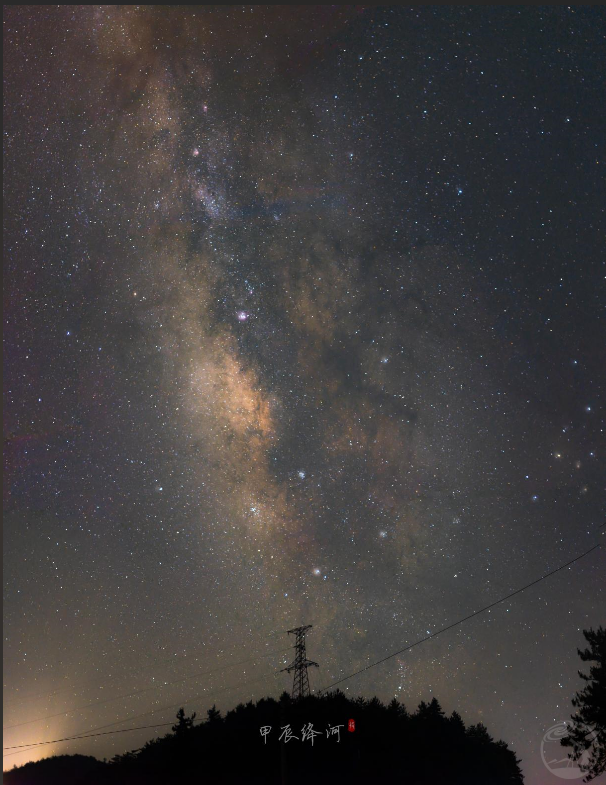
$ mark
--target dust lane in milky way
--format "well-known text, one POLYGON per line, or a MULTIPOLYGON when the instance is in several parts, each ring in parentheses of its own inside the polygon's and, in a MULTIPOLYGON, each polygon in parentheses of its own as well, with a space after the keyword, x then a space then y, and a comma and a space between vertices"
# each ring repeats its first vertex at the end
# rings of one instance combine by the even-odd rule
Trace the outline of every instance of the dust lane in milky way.
MULTIPOLYGON (((22 6, 6 9, 7 349, 6 725, 16 724, 177 677, 244 658, 246 652, 289 645, 279 631, 310 622, 309 654, 323 666, 312 675, 317 687, 409 643, 542 574, 596 541, 603 497, 603 393, 599 255, 597 48, 604 13, 594 9, 410 9, 327 6, 285 7, 22 6)), ((599 559, 595 555, 553 583, 350 683, 348 691, 416 703, 431 696, 514 745, 532 785, 542 773, 538 749, 545 729, 570 714, 582 628, 600 623, 599 559)), ((188 687, 167 687, 153 700, 146 694, 7 732, 5 745, 54 738, 133 716, 203 692, 223 707, 289 686, 270 677, 255 687, 233 687, 289 660, 287 653, 188 687)), ((50 751, 112 755, 145 740, 133 737, 57 746, 50 751)))

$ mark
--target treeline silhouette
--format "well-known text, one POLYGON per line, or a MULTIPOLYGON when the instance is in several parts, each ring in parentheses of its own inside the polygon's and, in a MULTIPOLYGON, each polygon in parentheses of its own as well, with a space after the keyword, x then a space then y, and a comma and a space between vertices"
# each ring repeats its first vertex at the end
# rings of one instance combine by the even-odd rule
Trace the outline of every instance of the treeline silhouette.
POLYGON ((190 782, 230 785, 301 785, 305 783, 363 785, 400 782, 409 785, 435 785, 438 781, 455 785, 514 785, 524 781, 515 755, 503 741, 495 741, 482 724, 466 726, 456 712, 447 717, 434 697, 430 703, 422 702, 412 715, 395 698, 387 707, 377 699, 351 699, 338 691, 321 697, 311 696, 293 702, 285 692, 278 701, 270 697, 240 705, 223 717, 214 705, 202 723, 180 711, 171 733, 146 743, 144 747, 103 762, 87 756, 57 756, 16 768, 4 775, 5 785, 163 785, 190 782), (352 719, 356 730, 348 730, 352 719))

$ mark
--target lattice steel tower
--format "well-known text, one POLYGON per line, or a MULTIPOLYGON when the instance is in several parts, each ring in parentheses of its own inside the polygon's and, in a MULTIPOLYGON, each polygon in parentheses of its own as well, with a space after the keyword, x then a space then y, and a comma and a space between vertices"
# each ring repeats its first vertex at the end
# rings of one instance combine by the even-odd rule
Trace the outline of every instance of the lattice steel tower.
POLYGON ((289 672, 294 671, 292 696, 293 700, 310 694, 309 680, 307 668, 311 666, 319 667, 318 663, 311 661, 306 658, 305 642, 305 635, 306 631, 312 628, 312 625, 306 625, 294 629, 288 630, 288 634, 295 634, 296 638, 295 647, 296 652, 294 662, 280 672, 289 672))

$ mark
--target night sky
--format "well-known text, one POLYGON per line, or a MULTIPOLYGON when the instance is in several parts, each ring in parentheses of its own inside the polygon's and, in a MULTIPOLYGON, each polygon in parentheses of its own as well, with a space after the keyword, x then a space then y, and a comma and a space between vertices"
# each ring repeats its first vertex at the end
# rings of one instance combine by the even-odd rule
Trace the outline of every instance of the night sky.
MULTIPOLYGON (((312 689, 320 688, 482 607, 604 541, 606 360, 604 239, 605 9, 600 7, 126 6, 9 6, 4 20, 5 512, 4 746, 32 743, 89 731, 170 722, 181 705, 202 715, 214 702, 222 710, 291 688, 291 677, 273 672, 293 660, 286 628, 312 623, 307 642, 312 689)), ((401 699, 410 710, 432 697, 514 747, 529 785, 558 782, 541 763, 540 742, 548 728, 571 715, 584 628, 605 623, 604 548, 508 602, 341 685, 348 694, 401 699)), ((168 730, 161 728, 39 747, 4 758, 4 768, 52 754, 79 753, 109 758, 168 730)))

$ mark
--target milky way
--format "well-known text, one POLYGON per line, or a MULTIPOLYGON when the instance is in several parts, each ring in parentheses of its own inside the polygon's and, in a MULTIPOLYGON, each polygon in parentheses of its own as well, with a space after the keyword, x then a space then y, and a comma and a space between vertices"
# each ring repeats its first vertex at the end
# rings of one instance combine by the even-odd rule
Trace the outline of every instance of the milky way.
MULTIPOLYGON (((54 739, 140 715, 150 722, 169 721, 180 704, 199 712, 289 688, 288 676, 270 673, 291 660, 285 629, 309 622, 308 654, 322 666, 310 676, 316 690, 508 593, 598 543, 604 503, 603 156, 602 59, 604 15, 600 9, 282 7, 23 6, 6 8, 5 255, 7 270, 5 725, 5 746, 54 739), (259 654, 256 661, 175 685, 161 684, 259 654)), ((538 746, 546 729, 570 715, 582 629, 603 622, 603 553, 598 553, 489 614, 343 684, 350 693, 400 698, 410 708, 431 696, 514 746, 531 785, 544 777, 538 746)), ((5 768, 45 754, 79 751, 106 757, 141 745, 151 731, 55 745, 4 759, 5 768)))

